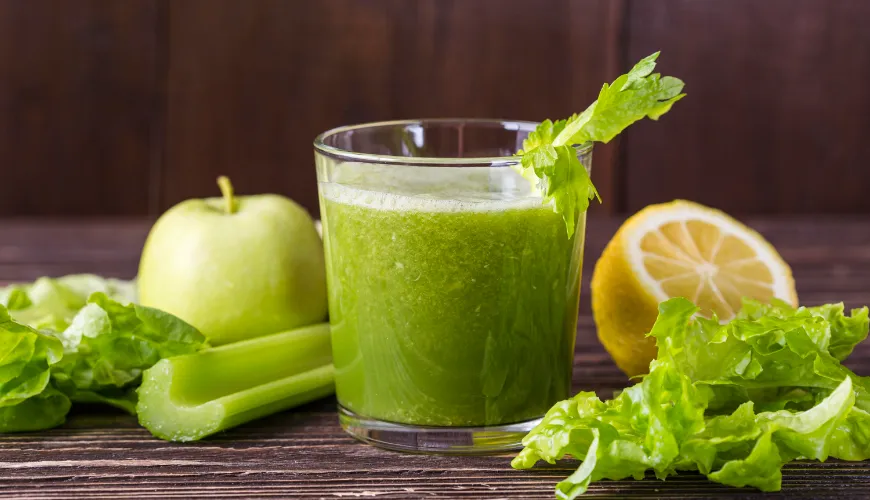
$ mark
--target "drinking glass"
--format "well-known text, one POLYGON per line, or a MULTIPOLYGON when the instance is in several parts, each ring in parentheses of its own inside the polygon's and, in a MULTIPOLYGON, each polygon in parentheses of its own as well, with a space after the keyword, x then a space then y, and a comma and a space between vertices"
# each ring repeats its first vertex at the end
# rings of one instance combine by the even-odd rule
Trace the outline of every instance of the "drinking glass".
MULTIPOLYGON (((382 447, 410 452, 491 453, 512 450, 555 402, 570 397, 586 214, 577 214, 576 232, 569 237, 564 220, 542 196, 534 177, 531 181, 518 170, 519 158, 514 155, 536 123, 515 121, 446 119, 396 121, 341 127, 321 134, 314 142, 328 284, 330 318, 340 424, 355 438, 382 447)), ((576 147, 580 162, 589 169, 593 150, 589 145, 576 147)))

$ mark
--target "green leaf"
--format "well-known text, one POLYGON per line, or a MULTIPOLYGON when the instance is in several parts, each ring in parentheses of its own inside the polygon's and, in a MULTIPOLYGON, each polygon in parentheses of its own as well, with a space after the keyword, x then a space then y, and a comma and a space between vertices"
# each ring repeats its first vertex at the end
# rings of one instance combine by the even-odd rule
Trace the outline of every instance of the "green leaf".
POLYGON ((760 426, 774 431, 777 442, 793 450, 795 454, 805 458, 825 461, 830 454, 831 436, 835 430, 844 420, 853 407, 855 399, 851 379, 847 376, 837 388, 815 406, 803 412, 794 412, 783 410, 759 414, 757 418, 760 426))
POLYGON ((620 76, 610 85, 604 84, 596 101, 573 121, 569 121, 562 131, 553 141, 557 144, 582 144, 588 142, 608 142, 630 125, 643 118, 648 117, 655 120, 668 111, 673 104, 686 95, 681 93, 684 85, 681 80, 671 77, 662 77, 651 72, 655 65, 655 54, 638 63, 628 74, 620 76))
POLYGON ((781 467, 787 461, 780 456, 779 449, 773 442, 772 433, 767 432, 756 441, 749 455, 744 458, 731 460, 727 462, 717 471, 708 474, 708 478, 720 483, 737 487, 753 486, 763 491, 778 491, 781 486, 781 467))
MULTIPOLYGON (((708 478, 721 483, 739 487, 753 486, 764 491, 776 491, 780 489, 782 465, 798 457, 825 460, 831 451, 838 451, 832 436, 842 426, 854 403, 851 380, 848 376, 834 391, 813 408, 802 412, 793 412, 785 410, 758 414, 753 420, 751 413, 743 411, 739 420, 735 417, 740 410, 730 417, 740 428, 734 426, 706 434, 720 435, 729 440, 738 435, 744 446, 760 432, 760 438, 754 442, 752 449, 745 458, 735 458, 724 462, 719 470, 708 474, 708 478)), ((752 403, 747 403, 740 408, 747 408, 752 403)))
POLYGON ((845 418, 841 421, 833 431, 830 437, 828 450, 830 455, 844 460, 859 461, 870 459, 870 413, 853 406, 845 418))
POLYGON ((31 284, 18 284, 0 289, 0 305, 5 305, 11 312, 12 317, 18 322, 39 329, 58 331, 64 330, 78 311, 85 305, 89 296, 95 292, 101 292, 116 300, 126 303, 135 302, 135 286, 133 282, 100 277, 88 274, 67 275, 60 278, 40 278, 31 284))
POLYGON ((69 408, 69 401, 65 396, 59 395, 49 385, 51 367, 59 362, 63 355, 62 345, 58 340, 12 320, 5 307, 0 306, 0 433, 43 429, 52 427, 62 423, 69 408))
POLYGON ((113 300, 125 304, 135 303, 137 299, 136 285, 135 281, 122 280, 111 278, 106 278, 91 274, 77 274, 64 276, 56 279, 59 284, 72 292, 79 298, 86 300, 94 293, 100 292, 106 295, 113 300))
POLYGON ((691 468, 693 464, 703 474, 709 474, 735 457, 744 457, 748 455, 761 434, 762 430, 756 419, 752 402, 746 402, 738 407, 732 414, 712 417, 707 419, 704 429, 686 439, 681 448, 681 461, 684 465, 678 468, 691 468))
POLYGON ((4 288, 0 288, 0 306, 4 306, 11 311, 21 310, 30 307, 32 303, 24 288, 19 285, 12 285, 4 288))
POLYGON ((588 488, 598 463, 598 457, 600 446, 600 430, 594 427, 589 430, 592 438, 586 454, 580 467, 570 476, 556 485, 557 498, 572 499, 584 493, 588 488))
POLYGON ((600 197, 590 178, 586 167, 580 163, 575 146, 596 142, 608 142, 633 123, 645 117, 655 120, 668 111, 674 103, 682 98, 683 81, 672 77, 663 77, 653 72, 659 52, 640 60, 627 74, 621 76, 609 85, 604 83, 597 99, 586 110, 567 119, 554 122, 545 119, 523 142, 523 147, 518 153, 521 157, 520 173, 527 179, 533 173, 544 196, 544 203, 553 203, 555 211, 563 216, 569 237, 573 234, 578 214, 585 212, 591 200, 600 197))
POLYGON ((768 492, 780 489, 782 464, 798 458, 822 460, 832 457, 847 460, 870 459, 870 383, 840 364, 840 360, 868 335, 867 309, 856 310, 846 317, 841 304, 796 309, 780 302, 769 306, 748 300, 737 318, 725 324, 695 316, 698 308, 686 299, 674 298, 659 305, 659 315, 649 335, 656 338, 658 354, 645 378, 610 400, 602 401, 590 393, 580 393, 573 399, 557 403, 523 441, 525 447, 512 462, 514 468, 530 468, 540 459, 551 463, 566 455, 584 461, 576 472, 556 486, 559 498, 573 498, 585 492, 590 482, 602 479, 640 478, 650 469, 661 479, 682 470, 698 470, 712 480, 734 486, 752 486, 768 492))
POLYGON ((795 319, 806 320, 810 317, 820 318, 817 324, 824 330, 819 332, 814 341, 822 348, 826 349, 833 357, 840 361, 844 360, 852 351, 856 345, 866 339, 870 322, 867 307, 852 310, 849 316, 845 315, 843 303, 825 305, 814 307, 807 307, 795 308, 784 302, 774 299, 773 303, 769 305, 745 298, 741 317, 756 318, 767 316, 782 319, 795 319))
MULTIPOLYGON (((131 282, 83 274, 56 278, 41 278, 30 284, 19 284, 0 289, 0 303, 9 306, 10 312, 3 310, 6 318, 15 320, 14 328, 27 330, 53 347, 50 371, 44 362, 41 366, 40 378, 31 379, 31 390, 18 398, 22 402, 28 397, 27 408, 46 417, 44 423, 32 417, 30 426, 56 425, 64 419, 52 418, 52 409, 69 408, 70 402, 108 404, 135 414, 136 397, 135 390, 144 371, 162 358, 194 352, 204 346, 204 337, 194 328, 172 315, 135 304, 135 284, 131 282), (17 323, 24 323, 42 331, 38 332, 17 323)), ((18 393, 0 387, 0 401, 8 400, 18 393)), ((7 411, 2 421, 13 422, 20 414, 7 411)), ((15 368, 0 364, 0 373, 15 368)), ((14 426, 21 426, 25 420, 15 420, 14 426)), ((16 348, 23 349, 28 345, 23 343, 16 348)))
POLYGON ((0 433, 29 432, 49 429, 63 424, 71 405, 69 398, 49 384, 43 391, 13 406, 6 406, 0 407, 0 433))
POLYGON ((97 292, 92 295, 87 304, 76 315, 67 329, 57 335, 63 344, 66 355, 51 371, 57 386, 74 401, 85 402, 105 402, 129 411, 135 405, 135 401, 125 390, 138 384, 143 371, 163 358, 195 352, 205 345, 205 337, 193 327, 168 313, 134 304, 124 305, 111 299, 105 293, 97 292))
POLYGON ((0 305, 0 406, 13 406, 43 391, 49 382, 50 366, 58 362, 63 354, 60 342, 31 328, 12 321, 6 309, 0 305))
POLYGON ((866 337, 868 325, 865 319, 866 310, 853 311, 851 318, 844 316, 841 305, 794 309, 784 304, 764 305, 748 300, 738 318, 723 326, 715 320, 691 319, 687 316, 692 306, 686 299, 674 299, 662 304, 661 309, 671 321, 680 320, 661 329, 654 328, 651 334, 669 347, 664 353, 673 352, 683 371, 697 384, 709 385, 715 391, 710 406, 720 410, 730 410, 751 399, 759 409, 783 409, 789 405, 799 410, 798 402, 812 400, 815 390, 833 390, 847 377, 851 378, 858 396, 858 405, 865 410, 870 409, 870 385, 867 378, 857 376, 841 364, 831 353, 849 351, 854 347, 853 341, 866 337), (682 314, 664 310, 680 303, 682 314))

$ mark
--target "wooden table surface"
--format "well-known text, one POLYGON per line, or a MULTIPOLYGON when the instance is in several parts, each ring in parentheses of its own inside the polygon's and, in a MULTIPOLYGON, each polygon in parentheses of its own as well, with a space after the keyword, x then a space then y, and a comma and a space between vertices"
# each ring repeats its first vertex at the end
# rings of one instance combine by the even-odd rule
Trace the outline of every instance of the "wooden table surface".
MULTIPOLYGON (((195 444, 172 444, 153 438, 131 417, 110 412, 73 413, 65 426, 47 432, 0 436, 0 497, 29 498, 188 498, 192 497, 375 498, 552 498, 554 484, 574 470, 578 463, 569 461, 528 471, 514 471, 508 466, 511 456, 465 457, 409 455, 386 451, 358 443, 342 432, 337 422, 334 397, 256 421, 195 444)), ((31 280, 39 276, 84 272, 131 278, 150 222, 141 220, 0 220, 0 281, 31 280)), ((802 218, 798 219, 756 219, 748 221, 772 241, 793 268, 802 304, 842 301, 854 307, 870 303, 870 218, 802 218)), ((782 493, 770 495, 783 498, 870 498, 870 464, 830 461, 824 464, 804 462, 785 467, 782 493)), ((652 478, 594 483, 587 496, 708 498, 712 497, 745 498, 764 496, 754 490, 723 487, 695 474, 682 474, 663 483, 652 478)), ((574 388, 607 393, 628 383, 596 341, 587 292, 582 297, 574 376, 574 388)), ((588 231, 586 275, 618 225, 618 220, 592 218, 588 231)), ((870 374, 870 345, 859 346, 847 364, 861 374, 870 374)))

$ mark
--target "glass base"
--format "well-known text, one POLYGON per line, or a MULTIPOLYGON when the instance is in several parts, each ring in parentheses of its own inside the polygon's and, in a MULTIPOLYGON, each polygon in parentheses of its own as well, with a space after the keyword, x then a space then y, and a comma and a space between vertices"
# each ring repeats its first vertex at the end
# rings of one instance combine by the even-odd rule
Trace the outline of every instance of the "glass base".
POLYGON ((360 416, 339 405, 339 421, 344 430, 360 441, 382 448, 398 451, 414 453, 449 454, 453 455, 496 454, 514 451, 522 448, 521 439, 540 422, 540 418, 518 423, 497 426, 475 427, 430 427, 388 422, 360 416))

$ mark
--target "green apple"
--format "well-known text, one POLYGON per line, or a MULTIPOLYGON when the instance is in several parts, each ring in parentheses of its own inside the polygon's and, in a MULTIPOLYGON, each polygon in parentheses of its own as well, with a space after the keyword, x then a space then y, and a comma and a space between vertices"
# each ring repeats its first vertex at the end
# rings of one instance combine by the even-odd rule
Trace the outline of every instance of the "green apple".
POLYGON ((229 180, 222 176, 218 181, 223 198, 192 199, 179 203, 161 216, 151 230, 142 253, 138 277, 139 299, 142 304, 169 312, 197 327, 216 346, 323 321, 327 311, 325 268, 322 243, 312 219, 304 209, 286 197, 270 194, 235 197, 229 180))

